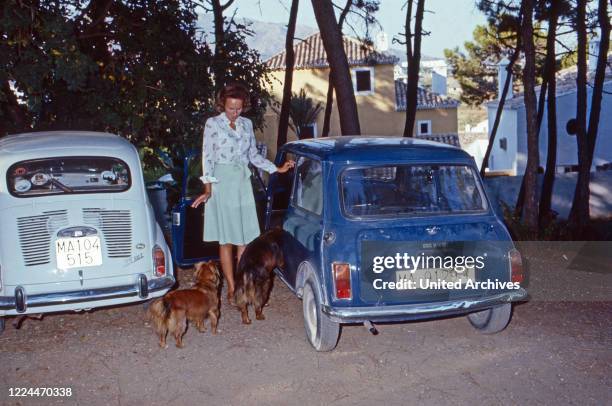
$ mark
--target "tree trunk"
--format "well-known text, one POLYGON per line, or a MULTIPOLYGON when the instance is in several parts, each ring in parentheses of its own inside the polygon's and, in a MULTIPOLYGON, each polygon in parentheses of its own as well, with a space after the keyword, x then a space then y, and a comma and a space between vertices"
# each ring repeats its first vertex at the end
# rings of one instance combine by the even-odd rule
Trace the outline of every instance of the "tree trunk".
POLYGON ((570 224, 574 227, 579 228, 587 222, 589 218, 589 181, 590 173, 589 150, 589 144, 586 131, 587 99, 587 46, 586 19, 586 6, 587 0, 577 0, 576 19, 577 43, 577 108, 576 112, 578 160, 579 171, 571 210, 569 218, 570 224))
POLYGON ((506 78, 496 112, 496 114, 489 138, 489 140, 485 154, 482 161, 480 173, 482 178, 485 176, 485 172, 487 167, 493 145, 495 141, 496 135, 500 122, 509 88, 512 75, 512 69, 520 53, 520 35, 517 39, 517 47, 512 55, 506 68, 507 74, 506 78))
POLYGON ((408 77, 406 95, 406 114, 404 132, 404 137, 413 137, 414 128, 418 101, 418 87, 421 53, 422 25, 424 10, 424 4, 425 0, 417 0, 417 6, 415 16, 415 23, 414 34, 411 33, 410 22, 412 11, 412 0, 408 0, 408 3, 405 26, 407 59, 408 65, 407 73, 408 77), (414 42, 412 47, 412 38, 414 35, 414 42))
MULTIPOLYGON (((331 69, 328 78, 328 86, 326 100, 326 105, 324 115, 324 122, 322 132, 322 137, 327 137, 329 134, 331 123, 331 115, 333 108, 333 99, 334 89, 332 77, 331 69)), ((346 4, 340 15, 338 25, 341 32, 342 32, 343 26, 344 21, 352 5, 353 0, 347 0, 346 4)))
POLYGON ((537 229, 538 224, 537 187, 537 172, 539 164, 539 152, 537 128, 537 102, 535 92, 535 49, 533 41, 533 0, 524 0, 524 5, 523 28, 522 30, 525 60, 523 72, 524 90, 524 96, 526 113, 527 143, 527 163, 524 176, 525 182, 525 203, 522 218, 530 233, 534 233, 537 229))
POLYGON ((289 124, 289 116, 291 103, 292 87, 293 74, 295 58, 294 57, 293 40, 294 40, 299 0, 292 0, 288 25, 287 28, 285 50, 286 55, 285 62, 285 75, 283 89, 283 95, 280 113, 277 140, 277 150, 287 142, 287 136, 289 124))
MULTIPOLYGON (((579 172, 570 217, 570 223, 580 227, 585 225, 590 217, 589 207, 590 189, 590 169, 592 164, 601 110, 601 104, 609 44, 610 24, 607 1, 599 0, 598 11, 598 17, 601 30, 600 44, 591 100, 591 107, 587 130, 583 129, 584 141, 578 140, 579 172)), ((586 103, 586 72, 585 74, 584 99, 586 103)), ((580 53, 581 34, 579 30, 578 48, 580 53)), ((586 52, 586 32, 583 39, 586 52)), ((586 111, 580 113, 586 118, 586 111)), ((578 2, 580 7, 584 0, 578 2)), ((583 29, 582 24, 579 29, 583 29)))
POLYGON ((557 135, 556 92, 556 71, 555 66, 556 54, 555 49, 558 19, 557 3, 552 1, 549 13, 547 43, 546 47, 547 49, 545 65, 545 81, 548 85, 548 96, 546 100, 547 110, 547 122, 548 138, 546 167, 540 196, 539 209, 539 224, 540 232, 547 225, 551 219, 551 203, 556 171, 557 135))
POLYGON ((221 4, 221 0, 209 0, 212 8, 213 16, 215 39, 215 50, 213 60, 213 72, 215 83, 215 88, 217 92, 225 86, 226 78, 226 59, 224 46, 225 44, 225 32, 223 12, 235 1, 233 0, 229 0, 223 5, 221 4))
POLYGON ((348 61, 344 50, 342 34, 338 26, 335 16, 333 6, 330 0, 312 0, 313 7, 315 15, 329 63, 332 79, 336 92, 341 131, 342 135, 361 135, 357 106, 354 94, 348 61))

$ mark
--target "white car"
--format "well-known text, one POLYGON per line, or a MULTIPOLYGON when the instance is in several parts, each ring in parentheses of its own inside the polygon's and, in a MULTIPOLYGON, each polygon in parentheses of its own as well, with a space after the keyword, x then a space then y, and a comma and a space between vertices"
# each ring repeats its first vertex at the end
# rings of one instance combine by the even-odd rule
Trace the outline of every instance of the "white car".
POLYGON ((105 133, 60 131, 19 134, 0 138, 0 225, 0 332, 4 328, 4 316, 86 310, 98 307, 125 304, 163 296, 175 283, 172 257, 147 196, 137 149, 130 143, 119 136, 105 133))

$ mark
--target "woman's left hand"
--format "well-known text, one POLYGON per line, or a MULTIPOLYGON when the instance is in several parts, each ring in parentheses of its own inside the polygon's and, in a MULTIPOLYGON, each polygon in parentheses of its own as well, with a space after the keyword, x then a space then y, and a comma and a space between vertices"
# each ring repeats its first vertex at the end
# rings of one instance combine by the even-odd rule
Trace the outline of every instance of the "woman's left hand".
POLYGON ((290 169, 294 167, 295 167, 295 161, 291 160, 287 160, 289 161, 285 161, 282 166, 276 168, 279 173, 284 173, 288 171, 290 169))

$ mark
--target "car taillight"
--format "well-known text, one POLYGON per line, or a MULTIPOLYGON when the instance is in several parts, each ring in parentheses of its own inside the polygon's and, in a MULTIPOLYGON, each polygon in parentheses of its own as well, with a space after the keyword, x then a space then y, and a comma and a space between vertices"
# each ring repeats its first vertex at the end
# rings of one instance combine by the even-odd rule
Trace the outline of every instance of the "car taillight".
POLYGON ((332 272, 334 280, 335 291, 335 295, 337 299, 350 299, 351 297, 350 265, 346 263, 332 263, 332 272))
POLYGON ((165 256, 164 252, 160 247, 156 245, 153 250, 153 264, 154 262, 155 275, 159 277, 164 276, 166 272, 165 263, 165 256))
POLYGON ((511 282, 515 282, 522 283, 524 280, 524 270, 521 255, 519 251, 515 249, 509 250, 509 259, 511 271, 511 282))

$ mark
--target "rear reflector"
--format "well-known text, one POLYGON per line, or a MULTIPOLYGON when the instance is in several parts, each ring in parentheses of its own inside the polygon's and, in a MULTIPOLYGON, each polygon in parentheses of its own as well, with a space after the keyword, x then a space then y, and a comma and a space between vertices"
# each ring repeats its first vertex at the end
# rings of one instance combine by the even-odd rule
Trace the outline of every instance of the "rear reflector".
POLYGON ((160 247, 156 245, 154 248, 153 253, 153 260, 155 272, 155 275, 159 277, 164 276, 166 272, 165 265, 165 255, 163 251, 160 247))
POLYGON ((519 251, 515 249, 509 251, 509 259, 511 271, 511 281, 521 283, 524 281, 524 270, 521 255, 519 251))
POLYGON ((332 263, 332 271, 334 279, 335 295, 337 299, 350 299, 351 297, 350 265, 346 263, 332 263))

